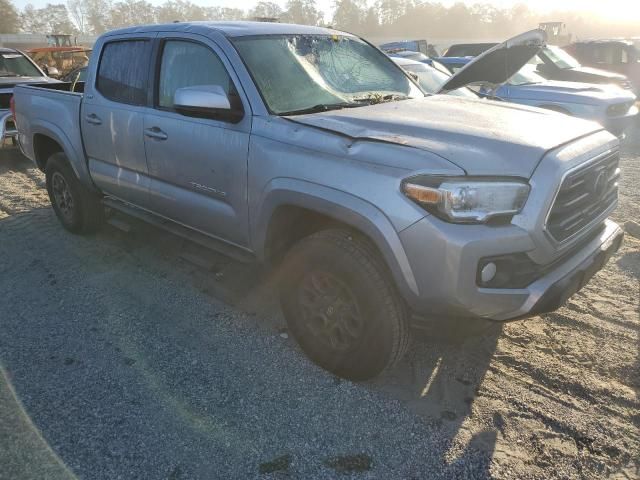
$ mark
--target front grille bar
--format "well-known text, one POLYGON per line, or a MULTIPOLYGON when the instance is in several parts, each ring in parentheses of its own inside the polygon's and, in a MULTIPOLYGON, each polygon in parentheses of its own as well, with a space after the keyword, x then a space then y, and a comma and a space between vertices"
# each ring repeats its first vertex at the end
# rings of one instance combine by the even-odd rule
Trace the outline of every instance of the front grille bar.
POLYGON ((615 151, 566 172, 547 217, 545 228, 550 236, 558 243, 562 243, 588 229, 616 203, 618 192, 618 180, 620 175, 619 162, 619 152, 615 151))

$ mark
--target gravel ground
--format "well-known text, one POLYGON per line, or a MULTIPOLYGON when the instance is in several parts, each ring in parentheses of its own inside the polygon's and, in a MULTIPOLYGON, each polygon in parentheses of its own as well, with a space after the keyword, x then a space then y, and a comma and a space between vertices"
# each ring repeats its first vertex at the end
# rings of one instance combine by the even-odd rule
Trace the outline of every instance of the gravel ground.
MULTIPOLYGON (((343 382, 309 363, 287 333, 274 301, 273 282, 260 272, 205 251, 137 222, 128 234, 109 226, 93 237, 72 236, 59 227, 46 197, 42 175, 17 154, 0 158, 0 479, 81 479, 342 478, 371 479, 450 478, 640 478, 640 240, 628 234, 623 248, 583 291, 556 313, 492 328, 481 336, 451 337, 417 336, 405 361, 387 377, 366 383, 343 382)), ((622 192, 615 218, 622 223, 640 220, 640 129, 624 143, 622 192)))

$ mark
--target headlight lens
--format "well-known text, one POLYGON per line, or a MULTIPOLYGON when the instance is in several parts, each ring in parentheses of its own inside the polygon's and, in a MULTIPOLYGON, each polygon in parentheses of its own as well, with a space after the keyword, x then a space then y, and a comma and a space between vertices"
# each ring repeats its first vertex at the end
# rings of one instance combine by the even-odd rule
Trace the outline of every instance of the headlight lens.
POLYGON ((403 192, 411 199, 442 219, 456 223, 483 223, 494 217, 505 217, 512 216, 520 212, 526 201, 530 188, 528 184, 522 181, 507 179, 493 179, 464 177, 458 178, 416 177, 409 179, 403 183, 403 192))

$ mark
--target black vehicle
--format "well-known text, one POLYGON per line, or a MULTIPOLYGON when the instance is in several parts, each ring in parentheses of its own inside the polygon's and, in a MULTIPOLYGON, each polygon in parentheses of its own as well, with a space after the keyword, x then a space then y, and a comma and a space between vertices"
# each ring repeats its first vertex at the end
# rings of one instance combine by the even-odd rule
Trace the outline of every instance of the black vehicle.
POLYGON ((632 40, 600 40, 584 41, 573 43, 564 49, 575 57, 578 61, 584 65, 601 68, 625 76, 629 85, 629 88, 633 87, 637 93, 640 93, 640 47, 632 40))
POLYGON ((75 69, 70 72, 62 78, 62 81, 71 83, 70 91, 76 91, 76 85, 85 81, 87 73, 87 66, 83 66, 75 69))
POLYGON ((449 47, 443 56, 448 57, 465 57, 470 56, 474 57, 479 55, 483 53, 498 44, 494 42, 495 43, 482 43, 460 44, 455 44, 449 47))

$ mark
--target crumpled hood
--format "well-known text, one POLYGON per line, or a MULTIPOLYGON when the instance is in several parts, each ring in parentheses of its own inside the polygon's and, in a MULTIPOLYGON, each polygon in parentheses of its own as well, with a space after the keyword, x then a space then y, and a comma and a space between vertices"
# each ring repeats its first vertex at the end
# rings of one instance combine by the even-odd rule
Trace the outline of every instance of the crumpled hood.
POLYGON ((594 105, 621 103, 635 100, 635 95, 629 91, 613 85, 601 85, 577 82, 553 81, 545 81, 544 83, 525 85, 515 85, 509 86, 509 98, 553 101, 594 105))
POLYGON ((430 97, 385 103, 376 105, 305 115, 290 116, 290 120, 331 131, 353 138, 389 142, 429 151, 443 157, 466 171, 469 175, 498 175, 517 176, 529 178, 545 153, 554 148, 602 129, 597 123, 577 119, 553 112, 508 103, 469 99, 444 95, 435 95, 430 97))

